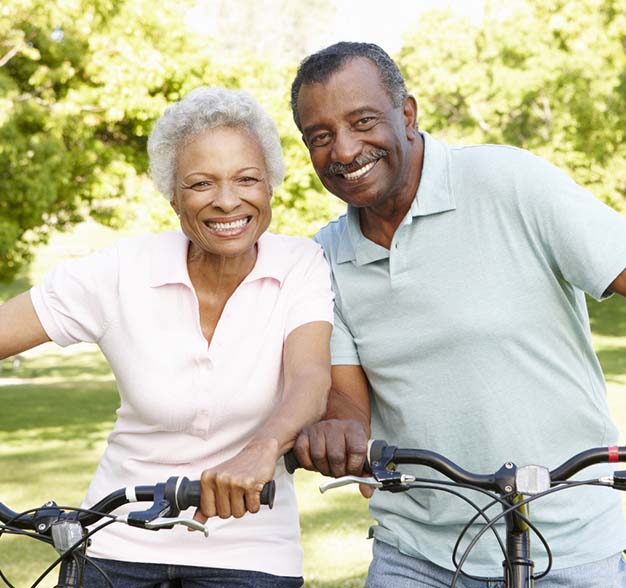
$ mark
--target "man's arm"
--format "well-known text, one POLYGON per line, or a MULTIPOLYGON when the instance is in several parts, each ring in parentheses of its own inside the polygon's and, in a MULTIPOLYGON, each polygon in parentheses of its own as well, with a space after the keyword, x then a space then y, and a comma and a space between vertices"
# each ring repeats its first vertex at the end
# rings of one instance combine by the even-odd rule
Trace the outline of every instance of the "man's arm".
POLYGON ((621 294, 622 296, 626 296, 626 268, 621 273, 610 285, 608 289, 614 293, 621 294))
POLYGON ((25 292, 0 305, 0 359, 14 355, 50 340, 41 323, 35 311, 29 292, 25 292))
POLYGON ((366 377, 361 367, 357 365, 337 365, 332 368, 332 383, 326 412, 323 420, 305 428, 299 436, 294 447, 294 451, 302 467, 320 472, 325 475, 337 477, 348 474, 361 475, 367 449, 367 444, 370 434, 370 414, 369 391, 366 377))

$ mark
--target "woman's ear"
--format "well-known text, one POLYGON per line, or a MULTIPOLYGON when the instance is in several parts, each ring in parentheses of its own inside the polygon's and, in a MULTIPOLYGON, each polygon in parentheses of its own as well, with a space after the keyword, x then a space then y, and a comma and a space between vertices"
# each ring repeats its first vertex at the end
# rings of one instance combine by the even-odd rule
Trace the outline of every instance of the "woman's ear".
POLYGON ((177 216, 181 216, 180 215, 177 202, 176 201, 175 195, 172 195, 170 202, 170 205, 175 212, 177 216))

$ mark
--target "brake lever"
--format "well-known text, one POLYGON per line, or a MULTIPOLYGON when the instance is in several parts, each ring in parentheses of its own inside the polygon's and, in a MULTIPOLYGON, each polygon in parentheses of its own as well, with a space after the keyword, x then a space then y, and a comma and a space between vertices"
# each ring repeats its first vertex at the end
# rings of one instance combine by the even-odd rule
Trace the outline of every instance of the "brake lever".
POLYGON ((160 517, 152 521, 148 521, 144 524, 146 529, 155 530, 172 527, 178 524, 203 533, 205 537, 209 537, 209 529, 207 524, 203 524, 198 521, 181 517, 160 517))
POLYGON ((357 484, 364 484, 376 488, 382 487, 382 483, 371 477, 363 477, 352 475, 346 475, 320 484, 319 489, 322 494, 328 490, 340 487, 354 483, 357 484))
POLYGON ((385 488, 394 492, 393 488, 397 488, 399 492, 401 487, 416 481, 415 476, 396 473, 387 479, 380 480, 373 477, 362 477, 351 475, 343 476, 320 484, 319 489, 322 494, 328 490, 354 483, 357 484, 363 484, 375 488, 385 488))

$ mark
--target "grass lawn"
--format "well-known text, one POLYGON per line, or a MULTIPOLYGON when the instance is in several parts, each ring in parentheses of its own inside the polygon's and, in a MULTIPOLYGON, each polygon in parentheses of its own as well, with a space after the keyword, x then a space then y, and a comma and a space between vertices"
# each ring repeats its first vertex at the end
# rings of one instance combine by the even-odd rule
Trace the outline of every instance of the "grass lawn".
MULTIPOLYGON (((0 399, 4 408, 0 414, 0 500, 14 509, 29 508, 53 499, 60 503, 79 505, 113 422, 118 402, 115 383, 105 362, 97 349, 88 345, 62 350, 50 344, 26 356, 17 370, 5 369, 0 375, 0 399)), ((370 522, 364 501, 356 488, 343 489, 321 496, 316 489, 321 477, 308 472, 297 472, 296 479, 300 506, 305 563, 306 586, 313 588, 348 588, 362 586, 369 559, 370 542, 365 539, 370 522)), ((616 298, 601 304, 590 302, 595 347, 607 377, 610 402, 614 416, 626 440, 626 299, 616 298)), ((0 568, 17 587, 30 585, 54 558, 53 549, 28 539, 16 537, 2 537, 0 544, 0 568)), ((9 285, 0 283, 0 301, 26 289, 34 278, 26 276, 9 285)), ((53 587, 55 582, 51 579, 40 586, 53 587)), ((35 275, 42 271, 35 266, 35 275)))

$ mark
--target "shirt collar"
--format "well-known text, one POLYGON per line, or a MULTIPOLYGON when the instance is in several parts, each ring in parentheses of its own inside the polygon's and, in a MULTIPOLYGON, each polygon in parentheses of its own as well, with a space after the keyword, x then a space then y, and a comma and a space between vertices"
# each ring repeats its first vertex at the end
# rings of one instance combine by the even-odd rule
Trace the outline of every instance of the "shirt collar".
MULTIPOLYGON (((150 287, 158 287, 170 284, 183 284, 193 289, 187 266, 187 259, 189 240, 181 230, 162 234, 161 239, 157 240, 151 257, 150 287)), ((243 283, 265 278, 272 278, 282 284, 288 269, 287 264, 279 262, 287 258, 284 249, 285 245, 280 238, 269 233, 263 233, 257 243, 257 260, 252 270, 244 280, 243 283)))
MULTIPOLYGON (((424 131, 419 131, 424 140, 424 159, 420 183, 415 197, 401 225, 412 224, 414 217, 425 216, 454 210, 456 206, 451 183, 450 155, 448 146, 432 137, 424 131)), ((390 257, 389 250, 367 239, 361 232, 358 209, 348 205, 346 217, 346 228, 341 235, 338 246, 337 257, 337 263, 353 261, 358 265, 362 265, 390 257)))

